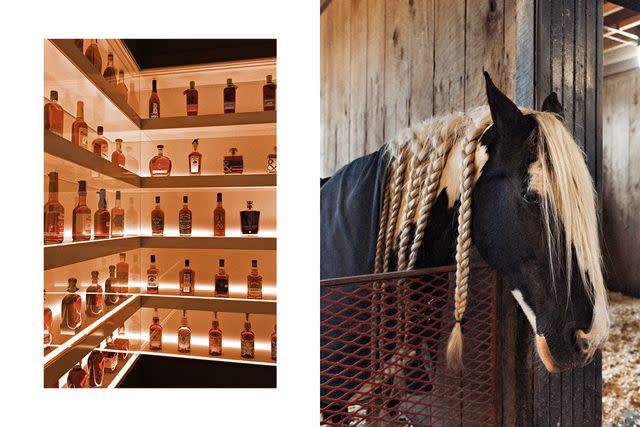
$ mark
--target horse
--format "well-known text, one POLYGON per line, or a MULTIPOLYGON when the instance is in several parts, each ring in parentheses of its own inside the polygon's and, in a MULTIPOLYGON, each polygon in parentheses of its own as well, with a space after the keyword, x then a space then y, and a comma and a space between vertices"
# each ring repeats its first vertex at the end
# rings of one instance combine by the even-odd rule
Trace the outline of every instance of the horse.
POLYGON ((348 163, 332 176, 321 180, 321 279, 456 264, 455 325, 448 340, 447 359, 451 370, 463 367, 462 349, 464 312, 466 307, 471 242, 483 260, 501 276, 531 325, 539 358, 550 373, 587 365, 607 338, 609 324, 606 291, 603 276, 595 192, 583 152, 564 124, 563 108, 554 91, 545 98, 540 111, 520 108, 494 85, 489 74, 484 72, 488 105, 473 110, 429 118, 400 132, 377 151, 348 163))

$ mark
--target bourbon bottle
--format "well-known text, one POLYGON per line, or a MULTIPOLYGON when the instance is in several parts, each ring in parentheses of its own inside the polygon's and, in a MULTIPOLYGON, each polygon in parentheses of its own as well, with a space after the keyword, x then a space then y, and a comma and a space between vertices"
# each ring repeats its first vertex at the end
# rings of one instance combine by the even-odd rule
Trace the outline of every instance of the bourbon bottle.
POLYGON ((114 341, 114 346, 117 350, 121 350, 118 353, 118 357, 120 361, 124 361, 128 359, 129 355, 129 339, 126 337, 125 326, 124 322, 118 329, 118 337, 114 341))
POLYGON ((157 82, 154 78, 152 81, 152 91, 149 100, 149 118, 152 119, 156 118, 160 118, 160 101, 157 90, 157 82))
POLYGON ((179 232, 180 236, 190 236, 192 231, 192 213, 188 206, 188 196, 183 196, 183 208, 179 212, 179 216, 178 220, 179 226, 179 232))
POLYGON ((231 148, 229 151, 231 155, 229 156, 224 156, 223 165, 223 170, 224 174, 243 174, 243 155, 236 155, 237 151, 237 148, 231 148))
POLYGON ((157 294, 159 291, 159 269, 157 268, 155 263, 156 261, 155 255, 150 255, 150 265, 147 271, 147 293, 153 294, 157 294))
POLYGON ((118 82, 116 88, 117 91, 122 97, 127 103, 128 101, 128 89, 125 83, 125 78, 124 71, 120 70, 118 74, 118 82))
POLYGON ((115 273, 116 269, 116 265, 109 265, 109 277, 105 282, 105 305, 112 306, 117 304, 119 300, 119 291, 118 282, 115 273))
POLYGON ((104 309, 103 302, 103 291, 102 287, 98 284, 98 279, 99 271, 92 271, 91 274, 92 280, 92 284, 87 288, 86 293, 86 315, 90 317, 99 317, 102 313, 104 309))
POLYGON ((251 359, 255 357, 255 336, 251 329, 251 324, 249 320, 249 315, 247 312, 246 316, 246 320, 244 324, 244 331, 242 331, 240 339, 241 343, 241 358, 251 359))
POLYGON ((195 292, 195 272, 190 267, 190 263, 189 259, 185 259, 185 266, 179 273, 179 289, 180 295, 189 295, 193 296, 195 292))
MULTIPOLYGON (((119 293, 125 294, 129 293, 128 282, 129 284, 129 265, 126 261, 126 253, 120 253, 119 256, 120 261, 116 265, 116 279, 118 283, 118 289, 119 293)), ((123 299, 124 297, 120 298, 123 299)))
POLYGON ((113 65, 113 55, 112 53, 108 53, 108 58, 107 65, 103 73, 103 77, 111 84, 115 86, 117 82, 116 75, 116 71, 113 65))
POLYGON ((240 211, 241 226, 241 230, 242 234, 257 234, 259 230, 259 225, 260 211, 252 210, 253 205, 253 201, 247 201, 247 210, 240 211))
POLYGON ((262 276, 258 274, 257 264, 257 260, 251 260, 251 266, 252 268, 250 273, 247 277, 247 298, 254 299, 262 299, 262 276))
POLYGON ((270 154, 268 154, 267 159, 267 173, 270 174, 276 174, 277 172, 277 154, 276 150, 277 148, 275 145, 273 148, 274 152, 270 154))
POLYGON ((274 323, 274 330, 272 334, 271 335, 271 359, 276 362, 277 356, 277 339, 276 326, 274 323))
POLYGON ((61 333, 69 334, 72 333, 82 325, 82 318, 81 309, 82 305, 81 296, 76 293, 79 289, 77 287, 77 278, 69 278, 68 281, 67 295, 62 299, 61 306, 61 333))
POLYGON ((121 167, 125 166, 126 157, 122 151, 122 139, 119 138, 115 140, 116 145, 116 149, 114 151, 111 156, 111 159, 112 163, 116 164, 121 167))
POLYGON ((94 215, 94 239, 104 239, 109 238, 110 220, 110 214, 107 208, 106 195, 106 190, 101 188, 98 192, 99 196, 98 209, 94 215))
POLYGON ((189 88, 182 93, 186 96, 186 112, 188 116, 197 115, 198 111, 198 92, 195 88, 195 82, 191 80, 189 84, 189 88))
POLYGON ((225 236, 225 211, 222 205, 222 193, 217 193, 217 205, 214 211, 214 222, 213 226, 214 230, 214 236, 225 236))
POLYGON ((178 351, 182 353, 189 353, 191 349, 191 330, 188 324, 186 314, 186 310, 183 310, 183 316, 181 320, 181 325, 178 330, 178 351))
POLYGON ((217 318, 217 311, 214 315, 214 319, 212 322, 212 326, 209 332, 209 354, 213 356, 220 356, 222 353, 222 332, 219 327, 219 322, 217 318))
POLYGON ((85 388, 87 384, 88 375, 85 369, 81 365, 79 361, 69 372, 67 378, 67 388, 85 388))
POLYGON ((232 79, 228 77, 227 81, 227 85, 224 89, 223 93, 224 101, 224 113, 234 113, 236 105, 236 94, 237 86, 232 83, 232 79))
POLYGON ((91 229, 92 227, 91 212, 90 208, 86 204, 86 181, 82 180, 78 182, 78 203, 72 213, 72 237, 73 241, 85 241, 91 239, 91 229))
POLYGON ((48 174, 49 178, 49 198, 47 202, 44 206, 44 244, 62 243, 64 239, 64 208, 58 200, 58 172, 51 172, 48 174))
POLYGON ((152 235, 157 236, 162 236, 164 229, 164 213, 160 206, 160 196, 156 196, 155 199, 156 206, 151 213, 151 223, 152 235))
POLYGON ((263 107, 264 111, 270 111, 275 110, 276 104, 276 84, 272 80, 272 75, 266 75, 266 83, 263 87, 263 107))
POLYGON ((157 145, 158 154, 152 158, 149 162, 149 170, 151 176, 170 176, 172 164, 170 159, 163 154, 164 145, 157 145))
POLYGON ((108 159, 108 142, 103 136, 103 127, 98 125, 97 130, 97 137, 93 140, 92 144, 93 152, 103 158, 108 159))
POLYGON ((87 363, 89 372, 89 387, 101 387, 103 383, 105 366, 104 354, 99 350, 93 350, 89 356, 87 363))
POLYGON ((62 108, 58 102, 58 92, 53 89, 50 93, 50 102, 46 103, 44 107, 44 128, 61 137, 63 136, 64 113, 62 108))
POLYGON ((115 345, 113 341, 113 336, 109 335, 106 339, 106 344, 104 353, 104 366, 105 372, 112 373, 116 371, 118 363, 118 353, 115 351, 111 351, 116 349, 115 345))
POLYGON ((202 154, 197 151, 198 147, 198 139, 194 139, 192 144, 194 151, 188 155, 189 163, 189 171, 191 175, 200 175, 202 166, 202 154))
POLYGON ((111 212, 111 237, 124 237, 125 214, 124 210, 121 206, 121 192, 116 190, 115 197, 115 205, 111 212))
POLYGON ((72 125, 72 142, 77 145, 85 149, 89 148, 88 147, 88 126, 84 119, 84 105, 83 101, 77 101, 77 116, 75 120, 72 125))
POLYGON ((229 275, 225 272, 224 265, 224 259, 219 259, 219 270, 215 277, 215 285, 214 296, 219 297, 229 297, 229 275))
POLYGON ((162 350, 162 333, 163 329, 159 322, 158 310, 154 308, 154 314, 153 318, 152 323, 149 330, 149 346, 150 350, 154 351, 158 351, 162 350))
POLYGON ((44 300, 45 304, 44 309, 44 323, 43 327, 44 331, 44 346, 46 347, 52 343, 52 335, 51 331, 53 318, 52 315, 52 310, 46 306, 46 291, 44 291, 44 300))
POLYGON ((100 51, 97 43, 97 39, 92 39, 88 47, 85 52, 85 55, 87 58, 97 70, 100 73, 102 70, 102 61, 100 51))

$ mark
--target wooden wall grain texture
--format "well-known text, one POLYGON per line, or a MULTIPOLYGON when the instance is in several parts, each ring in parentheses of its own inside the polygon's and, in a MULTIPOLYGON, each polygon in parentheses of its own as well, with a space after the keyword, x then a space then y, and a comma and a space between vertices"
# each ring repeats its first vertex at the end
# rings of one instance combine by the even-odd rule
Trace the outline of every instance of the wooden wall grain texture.
POLYGON ((605 78, 603 89, 603 229, 608 284, 610 289, 640 297, 640 277, 639 273, 640 257, 640 68, 605 78))

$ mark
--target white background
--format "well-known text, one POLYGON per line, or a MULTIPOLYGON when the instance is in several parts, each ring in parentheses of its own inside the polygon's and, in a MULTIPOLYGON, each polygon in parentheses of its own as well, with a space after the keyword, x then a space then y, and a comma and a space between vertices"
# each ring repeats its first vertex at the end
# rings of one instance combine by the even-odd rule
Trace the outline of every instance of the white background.
POLYGON ((2 50, 1 81, 1 198, 3 206, 0 210, 2 289, 0 308, 0 388, 3 426, 131 425, 274 426, 317 426, 319 419, 319 164, 319 0, 279 1, 240 1, 102 2, 74 1, 30 2, 24 1, 3 2, 0 21, 2 50), (185 389, 43 390, 41 334, 42 309, 42 202, 43 198, 42 155, 43 39, 48 38, 277 38, 278 102, 278 389, 185 389))

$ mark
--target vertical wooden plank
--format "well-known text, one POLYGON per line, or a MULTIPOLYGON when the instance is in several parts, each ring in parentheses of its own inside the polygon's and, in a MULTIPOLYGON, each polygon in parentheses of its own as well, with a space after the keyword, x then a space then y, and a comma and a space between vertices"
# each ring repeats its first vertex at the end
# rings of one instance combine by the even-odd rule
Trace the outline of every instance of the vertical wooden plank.
POLYGON ((433 109, 433 52, 434 34, 433 30, 434 22, 434 0, 409 1, 409 9, 411 22, 409 62, 410 88, 409 119, 409 124, 417 123, 431 116, 433 109))
POLYGON ((336 146, 336 160, 335 169, 338 169, 349 162, 349 141, 350 99, 351 91, 349 86, 350 66, 350 22, 351 4, 350 0, 333 0, 331 7, 336 7, 335 26, 335 37, 333 41, 333 46, 336 50, 335 55, 335 62, 333 65, 333 81, 332 83, 335 87, 335 97, 333 101, 335 105, 334 117, 336 134, 335 140, 336 146))
MULTIPOLYGON (((508 95, 511 99, 516 99, 516 51, 518 24, 518 9, 526 9, 533 11, 533 3, 529 1, 502 0, 503 6, 503 40, 502 65, 500 68, 500 80, 503 92, 508 95)), ((533 28, 531 20, 527 27, 529 32, 533 28)), ((529 53, 532 59, 533 50, 529 47, 529 53)), ((524 19, 532 18, 533 14, 529 16, 525 15, 524 19)), ((520 24, 524 26, 524 20, 520 18, 520 24)), ((529 38, 531 44, 528 46, 533 45, 533 38, 529 38)), ((531 87, 533 87, 533 80, 531 77, 531 87)), ((532 72, 533 62, 531 62, 531 70, 532 72)), ((532 33, 526 36, 532 36, 532 33)))
POLYGON ((435 10, 434 69, 434 115, 457 111, 464 110, 465 38, 465 6, 466 2, 461 0, 452 2, 444 0, 435 0, 435 10))
POLYGON ((595 137, 596 139, 594 161, 594 171, 591 175, 595 177, 596 188, 599 205, 601 208, 602 204, 601 188, 602 184, 602 166, 601 162, 602 156, 602 104, 603 66, 603 37, 599 37, 603 29, 603 0, 595 0, 596 14, 595 32, 596 50, 596 85, 595 89, 596 95, 596 105, 595 103, 596 115, 595 119, 596 125, 595 137))
POLYGON ((331 72, 333 61, 333 52, 331 48, 333 32, 331 27, 334 23, 333 16, 334 6, 333 8, 330 3, 321 15, 321 74, 320 90, 321 102, 321 144, 320 148, 321 162, 321 176, 325 177, 332 175, 334 168, 333 160, 335 157, 335 146, 331 124, 332 111, 331 102, 333 95, 331 72))
MULTIPOLYGON (((535 41, 535 12, 536 14, 535 1, 518 1, 515 10, 516 15, 515 50, 515 98, 517 105, 528 108, 534 108, 535 104, 535 83, 536 79, 535 56, 535 49, 531 49, 535 41)), ((507 4, 511 4, 511 0, 505 0, 505 26, 509 17, 507 4)), ((510 44, 508 41, 504 41, 506 46, 510 44)))
POLYGON ((349 145, 348 162, 362 156, 366 153, 366 134, 367 124, 366 120, 367 100, 367 16, 368 0, 351 0, 350 21, 350 50, 353 54, 349 54, 350 66, 350 85, 349 90, 350 94, 349 113, 349 145))
POLYGON ((385 65, 384 61, 385 53, 384 33, 385 23, 385 0, 369 0, 367 4, 367 72, 366 76, 367 84, 367 104, 365 137, 366 143, 366 153, 372 153, 385 143, 384 127, 385 107, 385 65))
MULTIPOLYGON (((640 168, 637 166, 640 165, 640 71, 636 70, 633 77, 630 78, 632 89, 630 94, 629 117, 629 137, 628 141, 629 147, 629 174, 628 191, 630 196, 629 211, 636 214, 630 215, 630 220, 629 224, 630 230, 626 237, 629 244, 629 254, 631 257, 624 260, 626 271, 632 271, 631 267, 640 264, 640 216, 636 213, 640 212, 640 168)), ((636 296, 640 296, 640 279, 637 274, 630 274, 625 289, 628 294, 636 296)))
POLYGON ((598 58, 597 39, 602 37, 595 37, 597 21, 597 6, 602 7, 601 1, 586 1, 586 18, 585 22, 586 30, 585 42, 586 50, 586 87, 585 102, 586 110, 585 133, 586 137, 585 146, 585 151, 588 162, 588 167, 591 173, 592 177, 596 178, 596 152, 595 148, 597 143, 596 132, 597 132, 596 125, 596 88, 598 74, 596 70, 598 58))
POLYGON ((551 80, 551 44, 550 40, 551 34, 551 6, 550 2, 544 1, 536 1, 536 13, 535 36, 536 41, 535 76, 535 90, 536 106, 540 107, 544 99, 552 91, 551 80))

